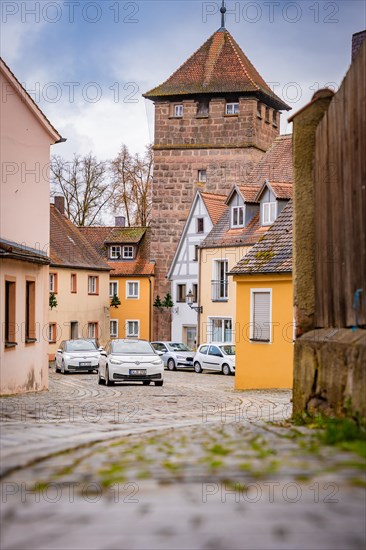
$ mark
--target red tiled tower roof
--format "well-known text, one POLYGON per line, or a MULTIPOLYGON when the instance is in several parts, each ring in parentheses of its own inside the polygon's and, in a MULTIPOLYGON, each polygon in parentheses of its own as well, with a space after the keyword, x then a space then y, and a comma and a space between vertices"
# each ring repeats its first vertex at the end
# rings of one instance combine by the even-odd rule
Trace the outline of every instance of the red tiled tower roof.
POLYGON ((289 106, 272 91, 228 31, 224 29, 219 29, 184 63, 162 84, 146 93, 144 97, 154 100, 177 96, 187 96, 200 94, 245 93, 258 95, 268 103, 278 110, 290 110, 289 106))

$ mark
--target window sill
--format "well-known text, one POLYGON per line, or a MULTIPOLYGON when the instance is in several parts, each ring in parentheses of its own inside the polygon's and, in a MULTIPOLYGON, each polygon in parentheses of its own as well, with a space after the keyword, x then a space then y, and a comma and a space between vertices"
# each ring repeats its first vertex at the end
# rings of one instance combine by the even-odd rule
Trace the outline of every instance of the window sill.
POLYGON ((278 128, 278 125, 274 123, 272 123, 272 125, 274 128, 278 128))
POLYGON ((183 116, 170 116, 167 118, 172 119, 183 119, 183 116))
POLYGON ((16 342, 11 342, 7 341, 9 342, 5 342, 5 349, 13 349, 19 344, 16 342))
POLYGON ((239 114, 225 114, 224 117, 232 118, 233 117, 239 117, 239 114))
POLYGON ((77 291, 71 291, 71 294, 77 294, 77 291))
POLYGON ((269 120, 265 120, 265 122, 266 124, 270 124, 270 121, 269 120))
POLYGON ((25 340, 25 344, 33 344, 37 342, 37 339, 35 338, 26 338, 25 340))
POLYGON ((209 117, 208 113, 207 115, 196 115, 196 119, 208 119, 209 117))
POLYGON ((257 114, 257 118, 261 120, 262 120, 262 116, 257 114))
POLYGON ((126 299, 137 300, 140 298, 137 296, 127 296, 126 299))
POLYGON ((250 339, 250 342, 254 343, 258 342, 256 343, 271 343, 271 341, 269 340, 254 339, 250 339))
POLYGON ((92 293, 88 292, 88 295, 91 296, 97 296, 100 294, 98 293, 92 293))
POLYGON ((217 302, 215 303, 220 302, 228 302, 228 298, 219 298, 215 299, 212 299, 212 302, 217 302))

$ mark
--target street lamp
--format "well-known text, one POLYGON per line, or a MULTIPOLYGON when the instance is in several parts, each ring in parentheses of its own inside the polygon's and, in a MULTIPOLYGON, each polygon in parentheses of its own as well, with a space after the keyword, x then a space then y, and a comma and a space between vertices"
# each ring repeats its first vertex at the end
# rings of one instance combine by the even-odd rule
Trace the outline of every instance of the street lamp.
POLYGON ((202 314, 203 312, 203 307, 201 306, 195 306, 193 305, 194 301, 194 296, 191 290, 190 289, 186 296, 186 302, 190 308, 197 312, 198 313, 202 314))

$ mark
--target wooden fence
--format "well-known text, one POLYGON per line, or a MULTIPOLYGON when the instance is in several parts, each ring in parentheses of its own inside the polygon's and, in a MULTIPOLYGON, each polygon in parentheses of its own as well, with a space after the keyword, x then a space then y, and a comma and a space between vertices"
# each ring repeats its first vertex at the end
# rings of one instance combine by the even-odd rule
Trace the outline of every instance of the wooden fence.
POLYGON ((339 90, 333 98, 327 112, 317 128, 314 173, 315 223, 316 248, 315 287, 315 323, 317 327, 350 327, 356 325, 356 312, 354 308, 357 289, 363 289, 359 296, 358 326, 366 326, 366 40, 346 76, 339 90))

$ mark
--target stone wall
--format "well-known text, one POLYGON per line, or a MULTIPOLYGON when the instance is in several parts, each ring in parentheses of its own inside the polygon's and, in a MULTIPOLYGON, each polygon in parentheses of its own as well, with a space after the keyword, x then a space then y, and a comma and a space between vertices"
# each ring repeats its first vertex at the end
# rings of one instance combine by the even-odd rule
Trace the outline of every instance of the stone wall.
POLYGON ((366 330, 358 329, 354 331, 347 329, 319 329, 308 332, 296 341, 295 351, 294 394, 293 398, 295 415, 305 412, 311 415, 320 414, 339 417, 350 416, 359 419, 366 419, 366 368, 366 330))
MULTIPOLYGON (((239 98, 239 115, 225 115, 225 99, 211 99, 208 116, 197 115, 197 102, 192 100, 183 100, 183 118, 172 117, 175 102, 156 102, 155 109, 154 180, 153 187, 151 257, 156 263, 155 278, 155 294, 163 298, 171 288, 166 276, 169 268, 193 199, 197 189, 217 193, 227 193, 234 184, 245 181, 245 177, 264 154, 279 134, 280 117, 278 113, 276 123, 273 119, 273 110, 269 109, 266 116, 266 107, 262 105, 259 113, 257 99, 239 98), (198 182, 198 170, 206 170, 206 182, 198 182)), ((155 315, 154 330, 154 338, 170 338, 170 322, 168 314, 155 315)))

